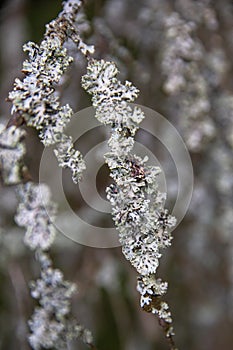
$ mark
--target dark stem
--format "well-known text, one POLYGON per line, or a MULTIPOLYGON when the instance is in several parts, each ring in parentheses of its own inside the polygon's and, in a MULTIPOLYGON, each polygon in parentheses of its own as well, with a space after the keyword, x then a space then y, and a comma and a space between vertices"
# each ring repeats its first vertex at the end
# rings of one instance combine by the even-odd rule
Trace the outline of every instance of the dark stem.
POLYGON ((168 344, 170 348, 170 350, 178 350, 175 344, 174 338, 172 334, 168 333, 168 331, 171 325, 167 323, 164 319, 160 318, 158 318, 159 325, 161 326, 167 340, 168 344))
POLYGON ((13 126, 19 127, 25 124, 25 122, 24 118, 20 115, 15 114, 15 115, 12 116, 9 120, 6 126, 6 128, 11 128, 9 127, 13 126))

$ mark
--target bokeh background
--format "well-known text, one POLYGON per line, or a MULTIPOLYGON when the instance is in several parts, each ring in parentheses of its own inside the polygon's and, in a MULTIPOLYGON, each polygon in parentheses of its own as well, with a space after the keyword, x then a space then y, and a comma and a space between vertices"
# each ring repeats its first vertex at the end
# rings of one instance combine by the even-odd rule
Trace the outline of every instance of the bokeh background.
MULTIPOLYGON (((173 246, 164 253, 157 275, 170 282, 167 297, 173 315, 177 344, 180 350, 231 350, 233 346, 233 135, 233 4, 231 0, 212 1, 208 0, 147 0, 143 1, 123 0, 87 0, 84 12, 86 20, 79 24, 82 32, 87 41, 96 45, 96 57, 114 60, 118 65, 121 78, 131 80, 140 90, 140 96, 137 102, 158 111, 175 126, 184 139, 192 160, 195 180, 191 204, 184 219, 174 232, 173 246)), ((54 264, 64 272, 66 278, 77 283, 79 292, 73 297, 73 312, 79 320, 93 331, 98 350, 167 350, 167 345, 156 319, 152 316, 141 311, 136 286, 136 272, 124 258, 120 248, 100 249, 79 245, 59 233, 52 249, 54 264)), ((27 322, 35 305, 29 293, 28 282, 38 276, 38 267, 31 252, 23 245, 23 231, 16 227, 13 218, 17 204, 13 188, 0 187, 0 350, 30 349, 27 340, 27 322)), ((21 76, 20 71, 24 57, 22 46, 28 40, 39 42, 43 36, 45 24, 56 17, 61 8, 61 1, 6 0, 0 3, 0 121, 5 123, 9 119, 11 106, 5 99, 12 88, 15 77, 21 76)), ((90 105, 90 99, 81 88, 80 77, 85 71, 86 61, 69 45, 69 49, 76 59, 58 88, 63 102, 69 103, 76 112, 90 105)), ((175 165, 163 146, 147 134, 139 131, 137 140, 148 147, 160 161, 167 181, 168 195, 167 207, 172 209, 177 193, 177 175, 175 165)), ((90 222, 107 227, 112 225, 110 217, 93 212, 83 199, 77 186, 73 185, 69 173, 64 172, 63 177, 65 191, 71 207, 78 215, 82 213, 90 222)), ((28 128, 26 141, 28 150, 26 162, 35 181, 39 180, 40 159, 43 149, 34 131, 28 128)), ((77 141, 77 147, 84 153, 106 137, 101 128, 100 133, 89 133, 77 141)), ((101 196, 105 196, 104 188, 109 182, 107 168, 102 166, 96 179, 96 186, 101 196)), ((81 343, 73 343, 69 349, 86 349, 81 343)), ((67 220, 61 206, 58 214, 67 220)))

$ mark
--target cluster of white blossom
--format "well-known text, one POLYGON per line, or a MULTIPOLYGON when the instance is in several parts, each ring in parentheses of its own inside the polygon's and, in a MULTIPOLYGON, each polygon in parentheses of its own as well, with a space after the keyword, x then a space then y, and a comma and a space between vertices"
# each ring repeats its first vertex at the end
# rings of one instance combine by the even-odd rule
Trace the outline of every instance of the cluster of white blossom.
POLYGON ((123 253, 140 274, 144 287, 138 289, 141 294, 141 307, 150 312, 156 313, 160 320, 165 324, 166 336, 170 339, 173 334, 171 324, 172 320, 168 309, 168 305, 159 299, 163 293, 165 284, 161 284, 155 277, 162 249, 170 246, 172 237, 169 229, 175 226, 176 219, 170 215, 164 207, 164 202, 167 195, 158 191, 157 177, 160 172, 160 168, 146 165, 147 157, 143 159, 131 153, 134 143, 134 136, 139 124, 145 116, 138 107, 132 107, 128 103, 134 101, 138 94, 138 90, 129 82, 122 83, 116 78, 118 71, 114 63, 91 59, 88 64, 87 73, 82 79, 82 83, 85 90, 92 95, 92 101, 96 111, 96 118, 104 124, 111 125, 111 136, 108 142, 111 151, 104 156, 110 169, 110 175, 115 182, 107 188, 107 197, 111 204, 114 222, 119 233, 123 253), (145 297, 151 295, 152 289, 156 299, 145 297))
POLYGON ((9 100, 13 103, 12 114, 14 114, 29 126, 36 128, 39 132, 39 136, 45 146, 57 144, 57 151, 55 152, 60 166, 71 168, 73 181, 77 183, 85 166, 80 152, 74 150, 73 146, 72 139, 64 136, 64 131, 73 113, 71 108, 68 104, 63 106, 60 105, 59 98, 55 90, 55 87, 73 59, 67 54, 67 50, 63 47, 66 40, 70 37, 84 55, 93 53, 93 47, 85 44, 81 39, 76 29, 73 24, 75 16, 83 1, 68 1, 64 3, 64 8, 58 17, 46 26, 46 31, 43 39, 40 45, 30 42, 24 45, 23 49, 28 53, 28 57, 23 64, 23 72, 26 76, 21 80, 17 78, 14 85, 14 90, 9 93, 9 100), (64 157, 70 161, 65 161, 61 156, 61 151, 64 152, 64 157))

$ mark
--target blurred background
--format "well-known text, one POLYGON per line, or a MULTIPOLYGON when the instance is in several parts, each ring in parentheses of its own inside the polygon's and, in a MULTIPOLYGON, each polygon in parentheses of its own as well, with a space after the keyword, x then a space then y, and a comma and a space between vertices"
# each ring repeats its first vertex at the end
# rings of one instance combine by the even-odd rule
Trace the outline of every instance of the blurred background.
MULTIPOLYGON (((174 232, 173 245, 164 253, 157 275, 170 283, 167 298, 173 315, 177 344, 180 350, 231 350, 233 346, 233 135, 233 4, 231 0, 212 1, 208 0, 143 0, 87 0, 83 15, 78 24, 85 40, 96 45, 96 57, 115 61, 120 71, 120 78, 129 80, 140 89, 140 96, 137 102, 162 114, 175 126, 184 140, 192 160, 194 175, 193 195, 189 209, 184 219, 174 232)), ((167 350, 167 345, 156 319, 151 315, 141 311, 136 286, 136 272, 124 258, 120 248, 104 249, 81 246, 58 233, 56 241, 52 248, 53 263, 64 272, 66 278, 78 284, 78 292, 73 299, 73 312, 80 322, 92 330, 99 350, 167 350)), ((27 350, 27 322, 35 305, 29 294, 28 282, 38 276, 38 267, 31 252, 23 245, 23 231, 16 226, 13 219, 17 204, 13 188, 0 187, 0 349, 27 350)), ((12 88, 15 77, 22 77, 21 69, 24 56, 22 45, 29 40, 39 42, 43 36, 45 24, 56 17, 61 8, 61 1, 7 0, 0 3, 0 122, 6 123, 10 116, 10 104, 4 100, 12 88)), ((68 43, 67 47, 76 60, 58 87, 63 103, 69 103, 75 112, 91 105, 89 98, 81 88, 80 77, 85 71, 86 62, 73 46, 68 43)), ((137 141, 148 147, 161 163, 166 179, 168 191, 167 207, 172 209, 177 195, 177 171, 171 158, 164 148, 148 134, 139 131, 137 141)), ((111 216, 92 210, 82 198, 79 188, 72 183, 70 173, 63 172, 63 184, 68 202, 77 215, 83 215, 93 224, 112 228, 111 216)), ((40 161, 43 148, 34 130, 28 128, 26 142, 28 151, 26 161, 34 180, 38 182, 40 161)), ((88 133, 77 140, 77 146, 84 154, 107 136, 101 128, 99 133, 88 133)), ((100 195, 105 196, 105 188, 109 181, 107 168, 103 165, 96 176, 96 185, 100 195)), ((74 342, 69 349, 86 349, 83 344, 74 342)), ((66 220, 60 204, 59 215, 66 220)))

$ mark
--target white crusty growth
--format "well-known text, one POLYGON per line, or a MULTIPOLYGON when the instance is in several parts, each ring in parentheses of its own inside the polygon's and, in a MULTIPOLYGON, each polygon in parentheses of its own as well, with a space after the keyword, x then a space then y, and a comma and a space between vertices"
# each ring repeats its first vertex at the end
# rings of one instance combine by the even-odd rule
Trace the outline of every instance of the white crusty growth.
POLYGON ((82 79, 83 86, 92 96, 92 101, 96 111, 96 117, 101 123, 111 126, 111 136, 108 142, 110 150, 105 156, 106 162, 111 170, 110 175, 115 182, 107 188, 107 197, 112 206, 112 215, 119 235, 123 253, 140 274, 140 282, 137 290, 141 293, 141 305, 146 311, 155 313, 162 322, 167 337, 175 350, 172 338, 173 333, 171 325, 172 321, 170 312, 167 304, 159 299, 165 292, 168 285, 155 278, 156 273, 163 248, 170 246, 172 237, 169 230, 175 226, 176 219, 170 215, 164 207, 164 202, 166 198, 166 194, 159 191, 157 187, 157 177, 160 172, 160 168, 147 165, 147 156, 143 159, 133 154, 134 136, 144 115, 140 108, 131 106, 128 102, 133 102, 138 95, 138 90, 129 82, 121 83, 117 78, 118 71, 114 63, 91 59, 88 64, 87 73, 82 79))
POLYGON ((25 154, 25 145, 21 142, 25 135, 25 131, 17 128, 13 126, 6 128, 0 123, 0 161, 1 179, 5 185, 16 185, 22 181, 22 174, 24 169, 23 162, 23 158, 25 154))
POLYGON ((41 277, 35 282, 31 282, 31 296, 39 301, 40 306, 36 308, 29 322, 31 333, 29 337, 29 342, 33 349, 37 350, 45 348, 52 348, 60 350, 66 349, 70 340, 79 337, 87 344, 91 345, 93 339, 91 333, 82 326, 78 324, 75 320, 71 318, 71 298, 76 289, 76 285, 65 280, 61 271, 53 268, 52 263, 48 256, 44 253, 39 253, 38 258, 41 269, 41 277))
POLYGON ((26 245, 27 245, 33 250, 37 249, 44 250, 48 249, 53 242, 55 237, 56 231, 52 221, 55 219, 56 209, 55 205, 50 199, 50 191, 47 185, 43 184, 36 184, 29 182, 25 184, 18 187, 19 204, 15 218, 17 224, 26 228, 26 232, 24 240, 26 245))
POLYGON ((64 136, 65 129, 73 114, 71 107, 68 104, 61 106, 58 95, 55 92, 55 87, 73 60, 67 53, 67 49, 62 46, 69 37, 74 41, 80 51, 85 55, 93 53, 93 47, 85 44, 81 39, 74 25, 75 15, 79 9, 82 3, 81 1, 68 1, 64 3, 64 8, 58 17, 47 25, 45 35, 40 45, 30 42, 24 45, 23 50, 28 53, 28 57, 23 64, 22 72, 26 75, 21 81, 18 77, 15 81, 14 88, 9 94, 9 99, 12 103, 12 113, 23 119, 26 124, 35 128, 39 131, 39 136, 45 146, 57 144, 57 152, 55 152, 60 166, 71 168, 73 181, 77 183, 85 167, 81 154, 75 151, 70 136, 69 139, 69 147, 66 147, 68 141, 64 136), (60 150, 66 150, 65 156, 71 160, 64 162, 60 155, 60 150))

